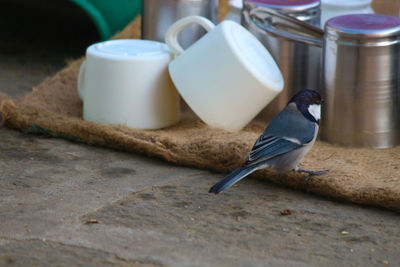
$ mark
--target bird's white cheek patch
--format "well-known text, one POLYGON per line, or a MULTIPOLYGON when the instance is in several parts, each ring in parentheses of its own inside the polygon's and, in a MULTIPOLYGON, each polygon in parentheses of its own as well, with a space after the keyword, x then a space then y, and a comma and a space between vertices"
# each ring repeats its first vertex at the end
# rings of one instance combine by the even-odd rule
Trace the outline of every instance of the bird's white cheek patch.
POLYGON ((310 105, 308 109, 309 113, 314 117, 316 121, 319 121, 321 117, 321 105, 315 104, 311 105, 310 105))

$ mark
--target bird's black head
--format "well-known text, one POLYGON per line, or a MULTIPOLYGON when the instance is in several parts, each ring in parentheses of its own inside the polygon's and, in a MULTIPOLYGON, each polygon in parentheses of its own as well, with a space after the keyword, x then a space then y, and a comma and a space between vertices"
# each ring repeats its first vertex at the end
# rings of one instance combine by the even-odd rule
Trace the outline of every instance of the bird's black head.
POLYGON ((297 107, 297 108, 305 117, 311 121, 318 123, 319 123, 320 115, 320 111, 321 105, 323 102, 323 100, 318 92, 311 90, 309 90, 305 89, 307 90, 302 90, 292 97, 288 104, 295 103, 297 107))

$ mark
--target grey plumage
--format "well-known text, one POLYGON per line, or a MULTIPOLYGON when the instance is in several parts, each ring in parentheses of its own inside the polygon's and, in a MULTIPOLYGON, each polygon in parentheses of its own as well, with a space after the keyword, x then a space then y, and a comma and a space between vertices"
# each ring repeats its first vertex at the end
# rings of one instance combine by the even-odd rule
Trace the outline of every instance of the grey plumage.
MULTIPOLYGON (((310 105, 320 105, 322 101, 318 93, 308 90, 303 90, 293 97, 284 110, 275 117, 255 143, 245 162, 241 167, 229 174, 213 186, 209 191, 211 193, 219 193, 258 169, 265 168, 271 168, 283 173, 293 170, 298 170, 297 166, 311 148, 315 141, 318 131, 318 127, 319 117, 315 119, 315 115, 309 112, 310 105)), ((310 175, 317 174, 321 174, 321 172, 315 172, 300 169, 300 171, 308 172, 310 175)))

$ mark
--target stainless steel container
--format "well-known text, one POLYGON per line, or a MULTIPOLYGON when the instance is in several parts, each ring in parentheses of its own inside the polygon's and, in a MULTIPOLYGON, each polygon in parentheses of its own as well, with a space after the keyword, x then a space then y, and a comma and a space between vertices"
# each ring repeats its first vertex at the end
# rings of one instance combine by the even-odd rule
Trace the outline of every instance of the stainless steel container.
POLYGON ((320 2, 316 0, 292 1, 264 0, 262 5, 256 5, 259 1, 246 1, 242 14, 242 24, 259 39, 270 52, 280 68, 284 78, 285 86, 282 92, 275 100, 270 103, 260 116, 267 120, 272 118, 283 109, 289 100, 294 94, 303 89, 310 89, 320 91, 321 85, 321 72, 323 32, 319 27, 320 15, 319 8, 320 2), (267 2, 278 2, 287 3, 284 5, 266 5, 267 2))
MULTIPOLYGON (((142 39, 154 40, 162 42, 165 42, 165 34, 170 25, 181 18, 192 15, 197 15, 205 17, 217 24, 218 22, 218 0, 142 0, 142 22, 141 20, 142 39)), ((185 28, 180 34, 178 39, 183 48, 187 48, 204 34, 205 34, 205 30, 198 25, 192 25, 185 28)))
POLYGON ((244 8, 242 14, 242 24, 259 39, 270 52, 280 68, 284 78, 285 86, 281 94, 264 109, 260 115, 264 119, 268 120, 272 118, 284 108, 288 101, 294 94, 303 89, 310 89, 320 91, 321 83, 320 79, 321 73, 322 38, 323 34, 322 30, 317 29, 320 22, 320 2, 316 0, 249 0, 244 2, 244 8), (309 42, 305 41, 303 37, 306 37, 312 30, 311 36, 320 35, 321 40, 309 42), (292 25, 298 22, 304 22, 301 26, 286 28, 289 21, 292 25), (257 17, 263 19, 253 19, 249 14, 256 14, 257 17), (286 14, 287 17, 279 16, 279 13, 286 14), (298 21, 292 20, 289 18, 294 18, 298 21))
POLYGON ((396 17, 374 14, 356 14, 336 17, 327 21, 325 28, 324 62, 323 60, 324 71, 323 75, 325 104, 323 105, 321 125, 321 138, 330 142, 345 145, 379 148, 385 148, 400 145, 400 100, 399 96, 400 68, 400 20, 396 17))

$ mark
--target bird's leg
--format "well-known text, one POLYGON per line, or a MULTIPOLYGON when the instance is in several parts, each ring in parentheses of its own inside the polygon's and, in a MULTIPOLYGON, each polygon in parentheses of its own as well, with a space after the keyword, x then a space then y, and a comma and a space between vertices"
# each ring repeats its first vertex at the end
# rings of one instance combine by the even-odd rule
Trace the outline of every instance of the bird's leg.
POLYGON ((297 172, 301 172, 309 174, 306 178, 305 177, 304 183, 307 184, 309 180, 312 177, 310 176, 317 175, 321 175, 326 173, 330 171, 328 170, 315 171, 303 169, 299 168, 296 169, 297 172))

